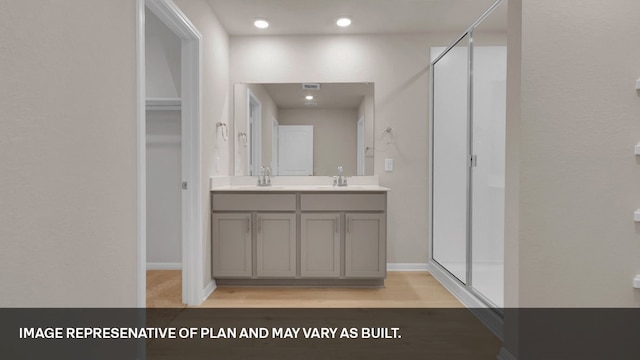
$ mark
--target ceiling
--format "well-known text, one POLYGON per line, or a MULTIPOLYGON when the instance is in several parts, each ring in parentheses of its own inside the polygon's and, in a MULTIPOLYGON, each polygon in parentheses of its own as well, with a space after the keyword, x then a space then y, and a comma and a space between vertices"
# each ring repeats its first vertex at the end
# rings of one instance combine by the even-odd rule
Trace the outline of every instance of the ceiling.
MULTIPOLYGON (((494 0, 208 0, 211 7, 222 24, 231 36, 249 35, 309 35, 332 34, 386 34, 440 32, 451 32, 462 33, 496 1, 494 0), (268 18, 271 24, 269 28, 262 30, 253 27, 253 20, 259 17, 268 18), (334 24, 339 16, 348 16, 352 18, 352 25, 347 28, 340 28, 334 24)), ((506 31, 506 2, 503 2, 482 26, 485 30, 496 31, 506 31)))
POLYGON ((301 83, 283 83, 279 84, 262 84, 279 108, 284 109, 298 109, 303 108, 326 109, 330 108, 353 109, 357 109, 363 100, 364 96, 370 95, 374 96, 374 85, 371 83, 322 83, 319 90, 304 90, 301 83), (311 95, 315 98, 311 101, 316 104, 312 106, 305 105, 305 95, 311 95))

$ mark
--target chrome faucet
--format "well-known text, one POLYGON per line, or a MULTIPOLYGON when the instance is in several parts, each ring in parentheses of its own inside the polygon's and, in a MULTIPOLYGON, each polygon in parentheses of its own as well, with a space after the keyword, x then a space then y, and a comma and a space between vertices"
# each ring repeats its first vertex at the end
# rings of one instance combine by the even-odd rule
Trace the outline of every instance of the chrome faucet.
POLYGON ((271 178, 270 180, 271 171, 269 167, 267 167, 261 166, 260 170, 260 174, 259 174, 257 186, 271 186, 271 178))
POLYGON ((333 185, 336 186, 347 186, 347 179, 343 174, 343 166, 341 165, 340 164, 337 168, 337 173, 338 175, 334 177, 334 181, 333 185))

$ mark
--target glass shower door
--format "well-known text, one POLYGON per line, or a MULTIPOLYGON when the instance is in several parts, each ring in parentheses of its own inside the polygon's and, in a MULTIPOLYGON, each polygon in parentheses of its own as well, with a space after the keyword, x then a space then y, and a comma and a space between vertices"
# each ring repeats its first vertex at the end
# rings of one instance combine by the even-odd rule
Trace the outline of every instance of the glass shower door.
MULTIPOLYGON (((469 63, 468 59, 469 39, 466 35, 451 49, 433 65, 433 88, 432 167, 432 258, 439 264, 463 283, 467 284, 467 261, 468 217, 469 139, 468 106, 469 84, 468 77, 469 63)), ((446 48, 432 48, 432 60, 436 58, 446 48)))
POLYGON ((478 158, 471 175, 472 211, 471 243, 471 287, 494 305, 501 308, 504 304, 504 230, 505 178, 506 72, 506 46, 492 45, 487 46, 479 44, 489 43, 481 31, 474 30, 473 62, 472 153, 478 158))
POLYGON ((504 304, 504 239, 506 92, 506 64, 507 58, 506 33, 495 33, 494 27, 504 14, 506 2, 497 1, 454 45, 448 48, 432 48, 431 121, 431 259, 435 275, 462 293, 469 294, 489 307, 502 308, 504 304), (498 16, 492 22, 483 22, 489 16, 498 16), (458 288, 455 278, 465 286, 458 288), (492 12, 500 6, 504 7, 498 12, 492 12))

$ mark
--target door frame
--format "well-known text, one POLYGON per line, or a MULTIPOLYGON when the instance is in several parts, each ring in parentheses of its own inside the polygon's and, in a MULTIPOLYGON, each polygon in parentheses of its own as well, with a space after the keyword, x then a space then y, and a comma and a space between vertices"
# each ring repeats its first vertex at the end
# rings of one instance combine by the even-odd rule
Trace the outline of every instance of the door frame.
POLYGON ((272 134, 271 138, 272 146, 271 163, 271 167, 272 175, 277 176, 279 173, 279 157, 278 159, 279 153, 279 124, 278 120, 274 117, 272 117, 272 134))
POLYGON ((248 169, 247 174, 253 176, 258 176, 262 165, 262 104, 258 97, 248 87, 247 92, 247 131, 249 139, 249 160, 247 163, 248 169), (252 106, 255 106, 255 116, 252 117, 252 106))
POLYGON ((365 119, 362 115, 357 122, 357 176, 365 176, 365 119))
POLYGON ((201 88, 200 77, 201 71, 202 35, 172 0, 136 0, 137 36, 137 221, 137 307, 146 307, 146 119, 145 23, 145 9, 150 9, 181 41, 181 138, 182 182, 188 184, 182 192, 182 302, 191 305, 198 305, 204 300, 203 277, 203 258, 197 255, 203 244, 202 233, 202 219, 201 142, 200 138, 201 128, 201 88))

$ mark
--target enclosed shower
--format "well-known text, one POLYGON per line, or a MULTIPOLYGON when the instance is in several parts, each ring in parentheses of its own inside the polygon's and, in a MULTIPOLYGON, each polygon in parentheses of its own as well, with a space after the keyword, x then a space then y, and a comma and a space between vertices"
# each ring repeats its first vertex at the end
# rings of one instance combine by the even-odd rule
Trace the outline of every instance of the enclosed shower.
POLYGON ((451 46, 431 49, 431 62, 430 185, 430 262, 432 273, 460 298, 473 298, 480 304, 494 308, 502 308, 504 304, 504 221, 505 165, 506 55, 506 32, 499 27, 505 13, 506 3, 498 1, 451 46))

